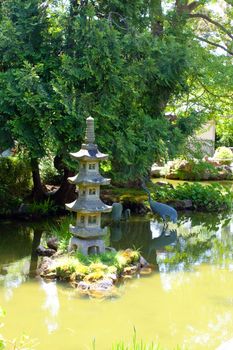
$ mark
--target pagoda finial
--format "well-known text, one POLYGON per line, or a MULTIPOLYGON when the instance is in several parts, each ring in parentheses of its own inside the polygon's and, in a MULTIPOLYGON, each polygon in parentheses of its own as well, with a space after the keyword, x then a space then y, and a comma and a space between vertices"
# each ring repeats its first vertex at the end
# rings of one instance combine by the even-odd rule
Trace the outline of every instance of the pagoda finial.
POLYGON ((86 127, 85 142, 88 144, 93 144, 95 142, 95 138, 94 123, 94 118, 92 118, 91 116, 86 119, 86 127))

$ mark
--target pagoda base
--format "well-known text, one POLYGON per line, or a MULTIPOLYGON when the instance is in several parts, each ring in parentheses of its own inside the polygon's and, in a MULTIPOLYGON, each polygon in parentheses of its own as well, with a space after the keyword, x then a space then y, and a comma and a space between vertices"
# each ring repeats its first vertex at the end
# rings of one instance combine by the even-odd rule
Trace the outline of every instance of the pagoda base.
POLYGON ((76 250, 80 252, 85 255, 94 254, 100 254, 105 252, 105 243, 101 238, 91 239, 81 239, 77 237, 72 237, 70 240, 68 250, 69 252, 73 250, 76 250))

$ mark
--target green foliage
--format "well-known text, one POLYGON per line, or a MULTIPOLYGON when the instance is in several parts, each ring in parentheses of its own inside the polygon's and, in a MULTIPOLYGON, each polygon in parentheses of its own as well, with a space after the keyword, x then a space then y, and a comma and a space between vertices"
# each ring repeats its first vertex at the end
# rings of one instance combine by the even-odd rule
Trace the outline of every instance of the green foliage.
POLYGON ((174 188, 168 186, 160 187, 156 187, 154 191, 154 196, 155 200, 159 201, 166 202, 174 200, 186 200, 188 199, 192 201, 194 209, 202 211, 215 211, 228 210, 232 208, 233 194, 231 190, 226 188, 221 185, 217 184, 206 185, 202 185, 199 183, 188 184, 190 183, 185 183, 182 185, 178 185, 174 188))
POLYGON ((41 0, 33 0, 26 6, 20 1, 5 1, 1 3, 0 14, 1 18, 0 63, 0 134, 8 135, 2 142, 4 147, 14 139, 29 152, 31 159, 40 158, 51 152, 62 157, 65 163, 70 164, 68 152, 77 150, 83 139, 85 118, 89 115, 95 116, 96 124, 97 140, 102 150, 110 153, 111 169, 113 179, 118 182, 134 181, 147 174, 152 163, 156 160, 173 155, 180 151, 180 147, 204 118, 202 113, 198 113, 193 109, 187 113, 179 113, 177 119, 172 121, 164 115, 165 109, 170 99, 182 96, 187 93, 190 68, 197 73, 196 58, 192 51, 195 46, 195 53, 198 46, 183 16, 176 16, 177 8, 164 14, 160 1, 155 5, 139 0, 125 3, 121 1, 98 1, 94 3, 69 1, 62 7, 60 2, 55 0, 46 4, 41 0), (159 16, 161 20, 162 35, 151 29, 155 27, 159 16))
POLYGON ((60 184, 62 177, 61 175, 55 167, 54 167, 52 158, 50 157, 52 156, 49 156, 42 158, 40 162, 40 169, 41 179, 44 184, 53 185, 55 185, 60 184))
POLYGON ((27 213, 30 214, 34 215, 45 216, 56 212, 57 208, 52 201, 51 201, 49 197, 48 199, 42 202, 37 203, 35 201, 27 205, 27 213))
MULTIPOLYGON (((112 344, 111 350, 165 350, 165 348, 161 346, 156 342, 147 343, 142 340, 138 340, 136 331, 134 328, 134 332, 132 341, 128 343, 122 341, 113 345, 112 344)), ((186 347, 182 346, 181 347, 177 346, 172 350, 188 350, 186 347)), ((94 347, 93 347, 93 350, 96 348, 94 347)))
POLYGON ((69 216, 68 216, 64 218, 60 219, 56 225, 49 225, 46 229, 47 232, 52 236, 56 236, 59 240, 59 250, 63 252, 66 252, 67 250, 69 241, 72 235, 71 234, 69 231, 69 226, 74 220, 69 216))
POLYGON ((171 168, 167 170, 167 175, 165 175, 169 178, 173 178, 183 180, 198 180, 213 179, 217 178, 219 171, 215 166, 205 161, 199 160, 190 159, 186 161, 183 161, 182 159, 178 159, 174 161, 171 168))
POLYGON ((6 158, 0 158, 0 200, 2 204, 0 210, 0 214, 9 214, 13 211, 16 210, 23 199, 29 192, 31 185, 31 173, 29 164, 26 160, 15 157, 10 157, 6 158))
POLYGON ((8 157, 6 158, 0 158, 0 184, 3 184, 7 186, 9 192, 13 194, 17 197, 18 196, 22 196, 28 193, 31 183, 31 178, 30 167, 27 161, 23 159, 16 157, 8 157))
POLYGON ((108 275, 114 274, 119 277, 124 268, 130 267, 138 262, 140 258, 140 255, 138 251, 134 251, 130 249, 126 249, 128 250, 117 252, 108 252, 103 254, 95 255, 85 256, 79 252, 77 252, 71 255, 67 255, 67 254, 57 257, 43 274, 45 277, 48 276, 57 277, 63 280, 68 280, 72 281, 79 280, 83 280, 87 282, 93 282, 101 279, 111 277, 108 275))
POLYGON ((220 146, 227 146, 229 147, 233 145, 233 117, 231 116, 227 116, 223 118, 221 118, 221 117, 217 119, 216 124, 216 128, 217 144, 220 146))
POLYGON ((221 163, 222 164, 230 165, 233 161, 233 153, 229 148, 225 147, 221 147, 217 148, 214 155, 214 159, 215 159, 221 163))

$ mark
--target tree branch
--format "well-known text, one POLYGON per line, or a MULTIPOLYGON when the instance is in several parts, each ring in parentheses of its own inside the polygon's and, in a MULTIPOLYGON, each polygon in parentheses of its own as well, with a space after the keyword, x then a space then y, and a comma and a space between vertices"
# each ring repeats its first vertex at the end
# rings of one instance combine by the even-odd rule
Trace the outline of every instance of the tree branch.
POLYGON ((195 36, 197 39, 207 43, 218 48, 221 48, 222 49, 228 53, 233 56, 233 51, 231 51, 227 48, 224 46, 223 45, 212 42, 204 38, 197 36, 195 36))
POLYGON ((233 36, 223 25, 216 21, 212 19, 208 16, 204 14, 199 13, 191 14, 190 12, 189 17, 192 18, 201 18, 208 21, 209 22, 213 24, 219 28, 225 33, 233 40, 233 36))
POLYGON ((177 13, 181 15, 184 14, 189 14, 201 4, 196 1, 194 1, 189 4, 188 5, 188 0, 176 0, 176 3, 177 13))

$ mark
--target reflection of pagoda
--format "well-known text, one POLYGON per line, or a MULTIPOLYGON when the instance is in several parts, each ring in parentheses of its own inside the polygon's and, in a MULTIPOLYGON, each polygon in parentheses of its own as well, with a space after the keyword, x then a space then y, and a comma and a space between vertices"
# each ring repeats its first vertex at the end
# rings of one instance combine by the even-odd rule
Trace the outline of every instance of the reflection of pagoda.
POLYGON ((95 143, 94 120, 91 116, 86 121, 87 125, 85 138, 85 142, 77 153, 71 153, 71 155, 75 160, 79 160, 79 174, 73 177, 69 178, 70 183, 78 185, 79 189, 79 195, 78 199, 71 203, 65 205, 68 210, 78 213, 75 226, 70 225, 70 231, 73 236, 70 242, 70 249, 77 249, 84 254, 93 253, 93 252, 102 253, 105 251, 105 245, 103 240, 103 236, 106 235, 107 228, 103 229, 101 227, 101 212, 111 212, 112 207, 104 204, 99 198, 100 192, 100 185, 105 185, 110 183, 110 179, 106 179, 99 174, 99 162, 107 159, 109 155, 100 153, 95 143))

